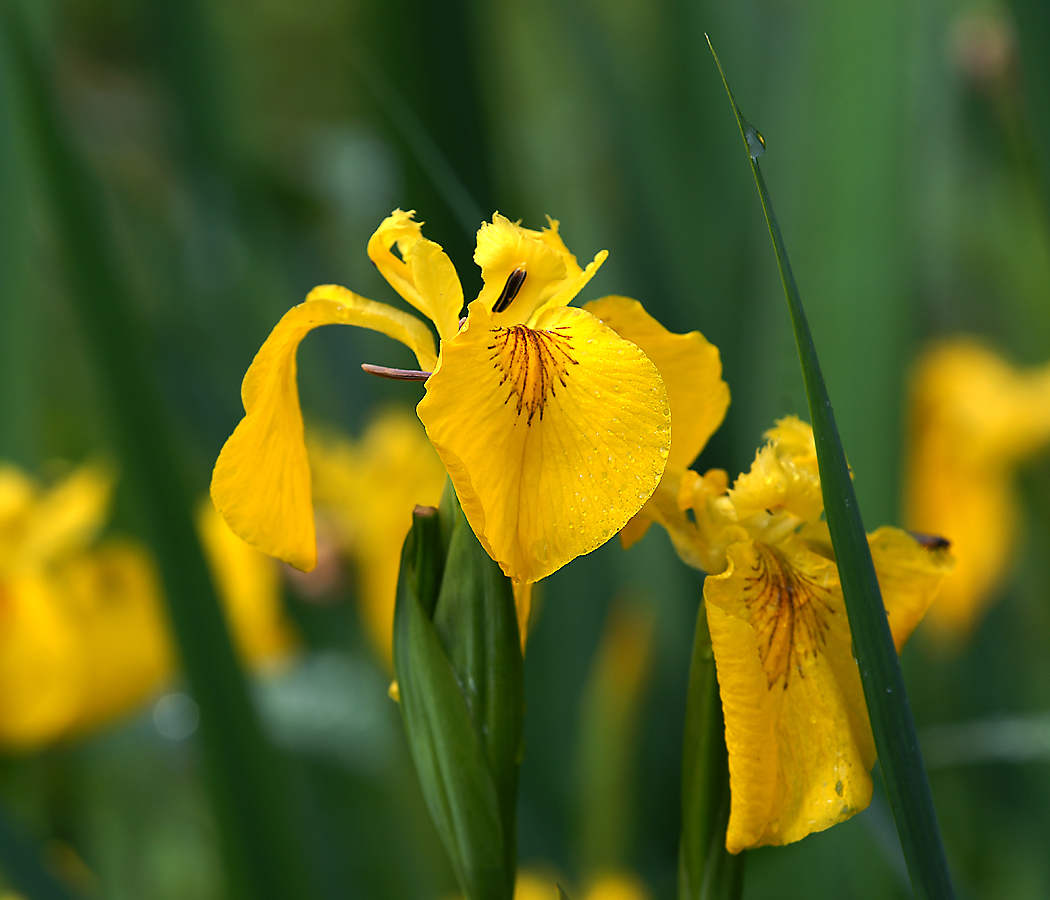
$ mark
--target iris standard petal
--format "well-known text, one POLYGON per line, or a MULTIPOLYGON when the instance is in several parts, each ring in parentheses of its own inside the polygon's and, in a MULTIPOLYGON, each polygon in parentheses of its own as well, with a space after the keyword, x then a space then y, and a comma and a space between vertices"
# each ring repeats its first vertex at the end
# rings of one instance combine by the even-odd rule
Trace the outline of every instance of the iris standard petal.
POLYGON ((454 267, 439 245, 422 237, 421 228, 423 223, 413 221, 414 211, 395 210, 380 226, 368 242, 368 255, 390 285, 409 303, 433 321, 442 340, 446 340, 455 335, 464 303, 462 288, 454 267), (392 248, 396 242, 400 258, 393 253, 392 248))
POLYGON ((682 334, 673 334, 650 315, 638 301, 620 296, 608 296, 583 306, 622 337, 638 345, 658 369, 666 387, 672 420, 672 443, 667 465, 684 468, 691 464, 723 421, 730 401, 729 387, 722 378, 722 366, 718 349, 698 331, 682 334))
POLYGON ((287 312, 259 350, 242 383, 242 398, 246 414, 220 452, 213 474, 211 492, 216 507, 236 535, 263 552, 282 559, 307 572, 316 565, 316 545, 308 463, 298 394, 296 354, 299 343, 311 329, 328 324, 350 324, 377 330, 410 346, 424 370, 436 364, 432 336, 424 323, 410 315, 359 296, 341 287, 325 286, 314 289, 305 302, 287 312))
POLYGON ((664 470, 671 439, 666 391, 656 368, 635 344, 625 341, 586 311, 566 307, 547 311, 532 328, 521 325, 498 327, 483 302, 471 303, 468 326, 442 348, 442 357, 416 410, 449 473, 472 529, 506 574, 517 581, 533 582, 550 574, 575 557, 597 548, 625 525, 653 493, 664 470))
POLYGON ((575 257, 567 249, 559 234, 557 221, 549 219, 550 227, 541 231, 526 229, 495 212, 492 223, 484 223, 478 233, 474 260, 481 267, 484 286, 477 300, 494 314, 495 325, 505 326, 517 323, 535 324, 532 320, 543 308, 567 305, 593 276, 607 257, 607 251, 601 251, 585 269, 581 269, 575 257), (524 276, 513 290, 513 297, 501 312, 495 312, 493 308, 504 294, 515 271, 524 276))
POLYGON ((704 594, 725 719, 730 772, 731 808, 726 847, 732 852, 765 844, 786 844, 844 820, 870 803, 872 785, 869 773, 875 757, 857 666, 850 655, 850 632, 834 563, 793 542, 777 548, 750 541, 730 546, 726 572, 705 580, 704 594))

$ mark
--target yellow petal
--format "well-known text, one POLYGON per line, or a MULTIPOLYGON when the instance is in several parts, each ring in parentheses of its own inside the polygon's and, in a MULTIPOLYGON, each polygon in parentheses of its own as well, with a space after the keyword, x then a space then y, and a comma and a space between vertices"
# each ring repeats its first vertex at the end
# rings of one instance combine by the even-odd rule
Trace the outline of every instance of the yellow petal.
POLYGON ((451 477, 467 519, 484 546, 509 577, 527 584, 550 574, 575 557, 597 548, 627 523, 654 491, 664 468, 669 444, 669 416, 666 393, 656 368, 635 345, 625 341, 584 310, 563 307, 543 313, 534 330, 522 325, 497 327, 483 303, 471 303, 468 325, 456 338, 443 344, 442 357, 416 410, 451 477))
POLYGON ((82 669, 77 678, 80 690, 76 712, 67 729, 67 734, 78 734, 106 725, 138 708, 155 694, 172 672, 173 662, 165 615, 162 609, 158 577, 149 558, 135 545, 113 542, 70 561, 59 574, 64 604, 75 622, 82 651, 82 669))
MULTIPOLYGON (((932 539, 924 543, 905 531, 884 525, 867 536, 883 600, 898 653, 937 597, 947 577, 956 563, 946 543, 938 539, 932 539)), ((800 529, 799 537, 810 550, 832 561, 835 557, 826 522, 818 522, 800 529)))
POLYGON ((558 232, 558 222, 550 220, 550 227, 539 232, 524 228, 496 212, 492 222, 483 224, 478 233, 474 260, 481 267, 484 286, 477 301, 493 314, 494 324, 504 326, 520 323, 534 324, 532 319, 542 306, 567 305, 591 278, 608 255, 603 251, 583 270, 565 246, 558 232), (510 305, 503 312, 495 313, 493 307, 516 268, 525 271, 525 279, 510 305))
POLYGON ((401 549, 412 522, 412 511, 416 505, 437 506, 447 474, 417 417, 404 409, 389 409, 370 424, 360 442, 332 436, 310 435, 309 445, 315 503, 333 530, 341 552, 352 560, 358 577, 357 598, 360 615, 376 650, 385 662, 392 665, 392 631, 401 549))
POLYGON ((704 594, 725 719, 730 774, 731 808, 726 844, 730 852, 767 844, 786 844, 845 820, 870 803, 872 785, 869 773, 876 757, 857 668, 850 654, 850 632, 834 564, 793 541, 775 549, 752 541, 730 546, 726 572, 705 580, 704 594))
POLYGON ((957 564, 928 616, 932 628, 946 636, 965 636, 994 597, 995 589, 1005 577, 1016 546, 1020 521, 1015 483, 1015 465, 1050 442, 1050 366, 1022 373, 971 339, 955 339, 935 345, 921 359, 912 378, 909 445, 905 497, 905 519, 910 529, 950 539, 957 564))
POLYGON ((78 469, 47 490, 42 490, 30 479, 14 468, 6 467, 0 474, 0 567, 33 567, 83 549, 104 524, 112 492, 113 479, 111 473, 102 465, 87 465, 78 469))
POLYGON ((730 400, 728 385, 722 380, 722 367, 718 349, 698 331, 682 334, 673 334, 646 312, 639 301, 619 296, 608 296, 583 306, 625 339, 637 344, 657 367, 667 390, 672 422, 672 443, 667 467, 687 467, 694 461, 724 419, 730 400))
POLYGON ((421 230, 422 223, 413 221, 414 211, 395 210, 379 227, 367 244, 369 256, 391 286, 408 302, 433 321, 442 340, 447 340, 457 333, 459 320, 464 304, 462 288, 454 267, 439 245, 422 237, 421 230), (391 251, 396 242, 401 259, 391 251))
POLYGON ((0 744, 23 751, 50 742, 66 731, 74 719, 80 698, 79 677, 82 671, 84 647, 68 614, 59 601, 53 581, 36 571, 8 579, 0 586, 0 710, 0 744))
POLYGON ((811 426, 792 416, 777 421, 777 426, 766 433, 768 444, 759 450, 749 472, 739 475, 730 492, 730 497, 739 517, 743 519, 756 513, 784 511, 804 522, 813 522, 818 520, 824 507, 811 426))
POLYGON ((652 894, 638 878, 629 872, 610 872, 602 875, 593 881, 589 889, 584 895, 584 900, 650 900, 652 894))
POLYGON ((41 497, 35 508, 27 535, 24 550, 27 557, 39 561, 55 558, 66 552, 84 548, 102 527, 107 515, 113 488, 113 475, 102 465, 89 465, 79 468, 41 497))
POLYGON ((311 329, 328 324, 353 324, 379 331, 408 344, 424 369, 435 365, 432 337, 424 324, 413 316, 358 296, 334 285, 314 289, 306 301, 286 313, 262 346, 245 376, 241 391, 246 414, 221 451, 212 476, 211 495, 217 509, 237 536, 258 549, 307 572, 316 565, 316 543, 310 489, 310 476, 298 398, 296 354, 299 343, 311 329))
POLYGON ((211 572, 220 593, 229 626, 239 652, 246 662, 257 665, 274 663, 286 657, 296 645, 295 635, 284 613, 280 575, 275 561, 244 542, 232 532, 210 502, 205 501, 198 510, 197 527, 211 572))
POLYGON ((523 655, 526 649, 531 619, 533 604, 534 585, 530 583, 526 584, 513 582, 513 591, 522 651, 523 655))

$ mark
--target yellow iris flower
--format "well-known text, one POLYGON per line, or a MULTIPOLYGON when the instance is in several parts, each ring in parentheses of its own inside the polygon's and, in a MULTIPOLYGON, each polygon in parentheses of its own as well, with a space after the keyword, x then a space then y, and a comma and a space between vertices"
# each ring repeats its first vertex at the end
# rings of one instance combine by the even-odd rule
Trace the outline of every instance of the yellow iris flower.
MULTIPOLYGON (((303 337, 316 326, 346 323, 377 330, 406 344, 415 353, 427 390, 416 411, 452 481, 468 521, 489 554, 516 583, 531 584, 608 540, 643 506, 658 485, 671 449, 670 412, 674 394, 640 341, 618 332, 593 306, 583 309, 568 306, 605 260, 604 251, 583 269, 564 245, 555 221, 539 232, 523 228, 498 214, 479 229, 475 257, 485 285, 460 325, 464 295, 456 271, 440 246, 424 238, 413 214, 397 210, 383 222, 368 243, 369 257, 401 297, 432 321, 441 342, 437 352, 429 327, 419 318, 337 286, 320 286, 282 318, 258 353, 243 381, 242 394, 246 414, 219 455, 211 484, 214 503, 236 534, 254 546, 308 572, 317 562, 309 465, 296 384, 296 350, 303 337)), ((621 309, 633 324, 652 322, 640 307, 622 298, 605 298, 609 316, 621 309)))
POLYGON ((928 617, 940 634, 960 636, 968 633, 991 599, 1011 560, 1018 535, 1018 503, 1014 481, 1017 464, 1050 445, 1050 365, 1021 373, 974 340, 962 338, 936 344, 918 361, 912 381, 908 468, 905 493, 905 517, 911 529, 947 537, 959 562, 928 617))
MULTIPOLYGON (((748 472, 740 475, 730 490, 725 471, 712 470, 703 475, 691 470, 665 480, 648 512, 667 528, 684 561, 707 572, 704 598, 723 707, 729 760, 731 808, 725 847, 732 852, 767 844, 784 845, 844 820, 869 805, 872 789, 870 774, 876 755, 857 666, 852 657, 850 631, 827 525, 820 519, 823 505, 812 429, 791 416, 778 422, 748 472)), ((900 529, 882 527, 868 537, 897 651, 926 612, 953 563, 944 546, 923 544, 900 529)))
MULTIPOLYGON (((95 543, 94 538, 106 521, 113 480, 99 467, 86 466, 46 490, 13 467, 0 467, 0 709, 0 745, 25 750, 95 729, 130 712, 142 704, 171 676, 174 663, 157 577, 150 557, 132 542, 110 539, 95 543)), ((199 522, 205 547, 222 592, 237 642, 247 661, 261 663, 288 653, 293 637, 281 614, 278 575, 273 562, 235 537, 213 510, 202 512, 199 522)))

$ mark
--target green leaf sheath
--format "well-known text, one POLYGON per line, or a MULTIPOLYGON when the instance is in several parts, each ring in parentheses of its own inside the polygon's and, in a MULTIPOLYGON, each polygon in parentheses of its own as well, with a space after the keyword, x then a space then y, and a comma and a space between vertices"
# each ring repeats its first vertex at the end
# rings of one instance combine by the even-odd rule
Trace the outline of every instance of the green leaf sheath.
POLYGON ((739 900, 743 884, 744 854, 732 855, 724 847, 730 808, 728 761, 723 716, 714 659, 703 602, 698 610, 688 688, 682 766, 682 819, 679 854, 679 900, 739 900))
POLYGON ((457 678, 482 742, 497 791, 506 846, 505 855, 512 864, 516 857, 516 799, 523 740, 523 664, 512 584, 483 548, 456 503, 457 520, 451 539, 434 624, 457 678))
POLYGON ((515 812, 523 710, 522 664, 512 587, 478 543, 457 505, 446 494, 444 511, 418 507, 403 550, 395 616, 394 655, 402 715, 410 750, 430 813, 447 850, 462 889, 468 900, 512 900, 515 875, 515 812), (426 599, 426 592, 439 583, 435 608, 426 599), (451 516, 451 534, 445 527, 451 516))
POLYGON ((762 173, 747 138, 755 130, 742 116, 712 46, 713 53, 732 105, 751 165, 775 251, 792 322, 812 420, 827 521, 836 558, 872 730, 900 840, 917 898, 952 898, 954 894, 933 801, 902 676, 847 463, 801 299, 762 173))
POLYGON ((14 0, 0 0, 0 19, 12 68, 22 89, 21 106, 64 263, 70 294, 87 347, 97 368, 126 485, 136 501, 162 575, 169 614, 186 678, 201 713, 200 737, 224 852, 229 891, 236 897, 281 900, 309 897, 308 879, 279 760, 261 730, 197 537, 191 513, 195 500, 185 488, 172 431, 146 361, 146 343, 132 315, 133 308, 118 267, 99 191, 61 123, 51 87, 18 7, 14 0))

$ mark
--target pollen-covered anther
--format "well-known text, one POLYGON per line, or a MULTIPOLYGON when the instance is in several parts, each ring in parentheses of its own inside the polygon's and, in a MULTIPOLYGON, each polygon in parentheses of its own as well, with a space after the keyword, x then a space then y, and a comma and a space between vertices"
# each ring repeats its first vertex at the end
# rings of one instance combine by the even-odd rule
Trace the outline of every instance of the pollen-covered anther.
POLYGON ((770 690, 781 680, 786 691, 794 671, 804 679, 803 663, 807 657, 815 657, 825 642, 829 626, 828 617, 836 614, 829 600, 829 591, 816 584, 803 573, 794 568, 782 553, 769 545, 758 544, 759 554, 747 582, 745 601, 751 614, 750 623, 757 634, 759 655, 770 690))
POLYGON ((505 403, 514 401, 518 415, 527 414, 527 421, 530 425, 537 414, 541 420, 548 401, 555 396, 558 388, 566 385, 565 377, 569 367, 579 363, 571 352, 571 341, 566 329, 537 330, 520 324, 508 327, 492 329, 493 341, 488 348, 491 352, 490 358, 499 368, 502 374, 499 386, 510 385, 505 403))

